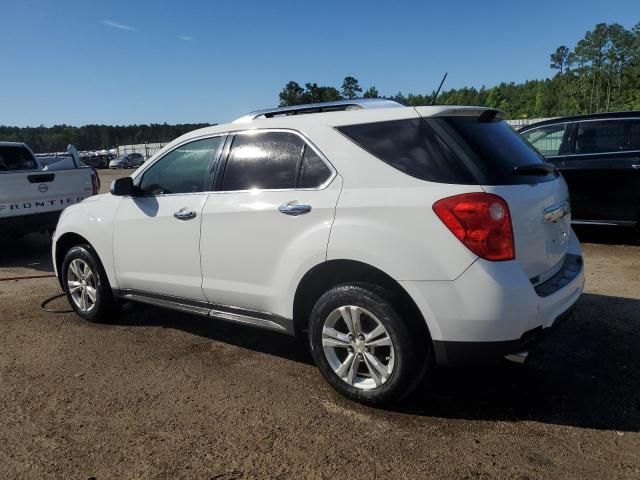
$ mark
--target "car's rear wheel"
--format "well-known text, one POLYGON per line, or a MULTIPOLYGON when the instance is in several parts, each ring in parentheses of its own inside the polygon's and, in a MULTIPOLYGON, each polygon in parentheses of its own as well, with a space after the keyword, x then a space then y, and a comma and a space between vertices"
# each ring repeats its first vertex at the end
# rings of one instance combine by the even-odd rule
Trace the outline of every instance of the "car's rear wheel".
POLYGON ((315 362, 325 378, 337 391, 351 399, 367 404, 380 405, 396 401, 407 395, 418 382, 424 372, 428 355, 425 346, 427 342, 412 334, 409 322, 401 317, 388 298, 385 291, 376 287, 362 284, 347 284, 335 287, 326 292, 317 302, 312 311, 310 322, 309 337, 311 352, 315 362))
POLYGON ((73 246, 66 254, 61 269, 62 281, 69 303, 78 315, 87 320, 104 322, 112 319, 115 312, 115 301, 105 272, 94 250, 88 245, 73 246))

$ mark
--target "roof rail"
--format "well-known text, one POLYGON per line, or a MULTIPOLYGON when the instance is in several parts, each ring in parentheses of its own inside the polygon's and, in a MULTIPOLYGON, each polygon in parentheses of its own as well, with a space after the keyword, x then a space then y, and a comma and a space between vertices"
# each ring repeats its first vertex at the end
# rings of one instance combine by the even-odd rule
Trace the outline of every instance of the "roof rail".
POLYGON ((271 118, 277 116, 287 116, 291 115, 350 110, 378 108, 386 108, 403 107, 400 103, 391 100, 371 98, 373 99, 352 99, 329 102, 307 104, 261 110, 251 112, 233 121, 232 123, 245 123, 260 118, 271 118))

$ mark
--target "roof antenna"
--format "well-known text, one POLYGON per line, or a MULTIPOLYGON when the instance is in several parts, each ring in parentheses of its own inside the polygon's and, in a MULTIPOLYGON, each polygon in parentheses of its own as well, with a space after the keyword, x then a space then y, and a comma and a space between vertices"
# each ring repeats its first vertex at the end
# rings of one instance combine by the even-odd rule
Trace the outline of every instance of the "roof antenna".
POLYGON ((436 100, 439 93, 442 87, 444 82, 447 77, 448 72, 445 72, 445 73, 435 94, 432 100, 430 105, 435 105, 436 100))

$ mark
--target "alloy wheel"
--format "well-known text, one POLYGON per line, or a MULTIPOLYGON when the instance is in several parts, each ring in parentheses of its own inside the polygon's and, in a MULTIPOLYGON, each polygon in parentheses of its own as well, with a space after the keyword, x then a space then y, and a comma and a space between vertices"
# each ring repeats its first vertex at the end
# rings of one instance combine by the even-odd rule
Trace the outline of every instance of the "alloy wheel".
POLYGON ((380 387, 387 381, 393 372, 395 355, 393 343, 388 331, 377 317, 363 308, 351 305, 346 305, 338 308, 329 314, 324 323, 322 334, 322 343, 325 356, 329 364, 338 377, 350 385, 359 389, 368 390, 380 387))
POLYGON ((81 259, 76 258, 69 263, 67 274, 67 285, 69 293, 76 307, 84 313, 90 312, 95 308, 97 300, 96 277, 92 269, 86 262, 81 259))

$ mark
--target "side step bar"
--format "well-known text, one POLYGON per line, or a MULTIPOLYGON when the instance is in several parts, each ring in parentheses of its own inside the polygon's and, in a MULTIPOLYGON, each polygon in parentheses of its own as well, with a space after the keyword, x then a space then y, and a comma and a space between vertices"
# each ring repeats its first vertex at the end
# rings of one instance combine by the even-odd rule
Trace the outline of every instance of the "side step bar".
POLYGON ((294 335, 293 320, 266 312, 256 311, 232 306, 212 304, 206 302, 133 290, 114 290, 114 296, 119 299, 147 304, 178 311, 231 322, 248 325, 279 332, 294 335))
POLYGON ((275 321, 259 317, 219 310, 213 307, 208 314, 209 317, 236 323, 247 324, 261 328, 287 333, 287 328, 282 324, 275 321))

